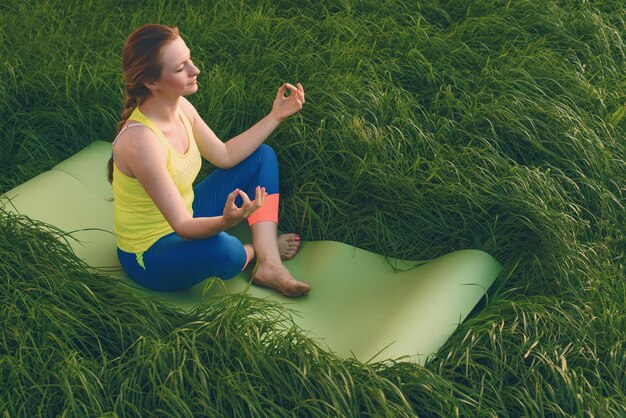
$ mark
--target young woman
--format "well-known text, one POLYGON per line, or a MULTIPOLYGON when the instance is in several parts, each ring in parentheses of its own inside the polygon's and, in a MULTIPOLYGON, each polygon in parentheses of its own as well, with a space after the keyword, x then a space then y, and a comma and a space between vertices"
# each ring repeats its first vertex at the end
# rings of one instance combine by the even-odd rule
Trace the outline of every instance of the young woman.
POLYGON ((198 91, 197 78, 200 72, 191 60, 190 51, 180 36, 177 28, 159 25, 146 25, 133 32, 126 41, 123 53, 123 67, 125 86, 125 106, 113 146, 113 154, 109 164, 109 179, 113 185, 115 225, 119 261, 131 279, 148 288, 165 291, 178 290, 190 287, 209 277, 231 278, 240 273, 253 258, 257 260, 252 274, 254 283, 274 289, 288 296, 297 297, 309 292, 311 286, 294 278, 281 261, 294 256, 300 247, 300 238, 294 234, 277 235, 279 193, 277 160, 274 151, 263 143, 281 122, 301 109, 306 99, 302 85, 284 84, 279 88, 270 113, 249 129, 226 142, 220 140, 202 119, 192 104, 185 97, 198 91), (252 233, 252 245, 244 244, 224 231, 244 220, 248 220, 252 233), (192 186, 201 167, 201 156, 219 168, 196 185, 192 186))

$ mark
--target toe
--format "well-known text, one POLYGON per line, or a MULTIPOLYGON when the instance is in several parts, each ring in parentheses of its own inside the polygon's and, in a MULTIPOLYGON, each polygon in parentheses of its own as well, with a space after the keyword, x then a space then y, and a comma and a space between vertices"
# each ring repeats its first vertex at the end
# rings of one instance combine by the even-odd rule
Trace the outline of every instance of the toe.
POLYGON ((287 293, 288 296, 296 297, 305 295, 309 293, 310 289, 310 285, 306 283, 297 281, 293 283, 291 287, 287 293))

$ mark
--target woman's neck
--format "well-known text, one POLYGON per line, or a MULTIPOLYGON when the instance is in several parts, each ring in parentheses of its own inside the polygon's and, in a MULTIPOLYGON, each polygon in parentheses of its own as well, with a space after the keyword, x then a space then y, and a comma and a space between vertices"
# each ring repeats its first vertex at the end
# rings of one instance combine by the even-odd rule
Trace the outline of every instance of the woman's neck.
POLYGON ((141 112, 152 120, 168 124, 176 121, 177 116, 177 112, 181 97, 171 98, 160 96, 150 95, 142 101, 139 106, 141 112))

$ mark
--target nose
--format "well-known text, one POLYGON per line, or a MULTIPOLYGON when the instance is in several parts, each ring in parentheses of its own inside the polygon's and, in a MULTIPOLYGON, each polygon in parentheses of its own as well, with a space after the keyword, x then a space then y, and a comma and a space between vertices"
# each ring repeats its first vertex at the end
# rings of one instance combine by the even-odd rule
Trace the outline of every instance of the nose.
POLYGON ((191 72, 191 76, 196 76, 200 74, 200 70, 194 65, 192 64, 191 72))

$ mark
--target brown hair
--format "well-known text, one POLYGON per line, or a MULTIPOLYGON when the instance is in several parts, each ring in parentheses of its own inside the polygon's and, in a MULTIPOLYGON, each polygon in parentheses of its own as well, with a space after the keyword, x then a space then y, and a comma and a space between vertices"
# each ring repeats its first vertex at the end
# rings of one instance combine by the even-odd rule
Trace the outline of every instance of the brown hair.
MULTIPOLYGON (((121 117, 117 127, 118 134, 127 121, 134 109, 151 91, 143 84, 160 78, 162 67, 159 57, 161 49, 165 44, 178 38, 179 34, 178 28, 174 27, 155 24, 149 24, 141 27, 133 32, 127 39, 123 48, 122 67, 125 86, 124 101, 124 109, 121 113, 121 117)), ((107 164, 107 179, 112 183, 113 175, 113 158, 112 155, 107 164)))

